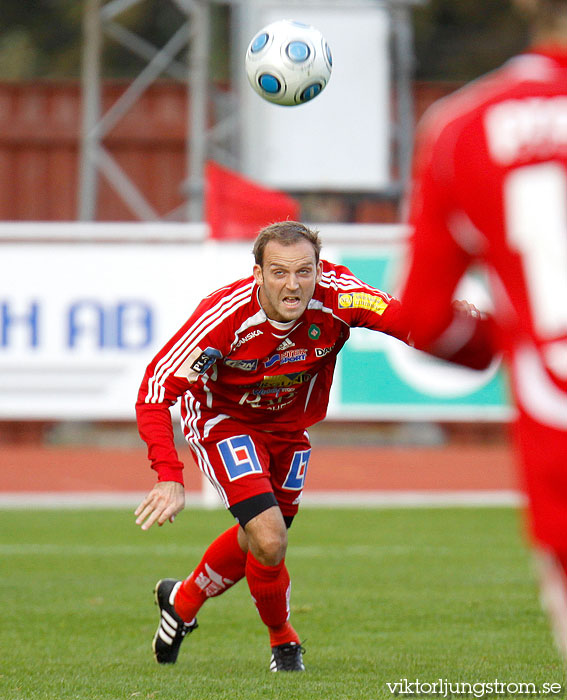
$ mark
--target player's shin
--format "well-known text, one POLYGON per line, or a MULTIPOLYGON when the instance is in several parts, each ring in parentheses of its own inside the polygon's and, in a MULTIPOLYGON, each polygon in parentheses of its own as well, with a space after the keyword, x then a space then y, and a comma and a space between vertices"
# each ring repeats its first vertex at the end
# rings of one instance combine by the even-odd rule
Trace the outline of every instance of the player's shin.
POLYGON ((199 564, 188 578, 183 582, 178 591, 175 600, 175 610, 184 621, 189 622, 195 617, 198 611, 208 598, 215 597, 223 593, 245 576, 246 553, 242 551, 238 542, 238 533, 239 525, 235 525, 217 538, 208 548, 199 564))
POLYGON ((270 635, 270 643, 272 647, 292 642, 299 644, 299 637, 289 622, 289 604, 291 584, 289 575, 283 559, 277 566, 264 566, 249 551, 246 564, 246 576, 250 592, 262 620, 268 628, 270 635))

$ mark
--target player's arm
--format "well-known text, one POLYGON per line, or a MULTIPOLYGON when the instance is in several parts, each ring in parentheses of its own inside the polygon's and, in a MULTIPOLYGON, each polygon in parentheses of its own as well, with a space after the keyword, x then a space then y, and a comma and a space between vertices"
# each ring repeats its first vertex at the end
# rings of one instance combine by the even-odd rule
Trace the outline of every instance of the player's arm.
POLYGON ((410 283, 404 294, 404 302, 396 305, 394 324, 396 337, 400 337, 408 344, 437 358, 472 369, 483 370, 489 367, 497 355, 494 339, 494 320, 490 314, 482 312, 466 300, 454 300, 451 294, 445 297, 439 289, 431 289, 430 293, 426 292, 427 287, 423 284, 424 295, 417 294, 417 289, 410 283), (417 297, 413 302, 407 295, 408 288, 410 295, 415 288, 417 297))
POLYGON ((152 382, 156 371, 156 367, 163 355, 163 350, 152 362, 147 369, 140 389, 136 406, 136 414, 139 433, 146 444, 151 467, 157 472, 158 482, 140 504, 135 512, 137 524, 146 530, 157 522, 160 526, 168 521, 172 522, 177 514, 185 507, 185 497, 183 475, 183 464, 179 459, 174 442, 174 436, 170 408, 187 387, 186 383, 168 381, 163 388, 163 396, 154 396, 152 382))
POLYGON ((406 342, 408 334, 400 319, 400 302, 390 295, 364 282, 358 278, 347 268, 341 265, 334 265, 332 272, 334 277, 332 289, 333 314, 350 327, 363 327, 373 330, 385 332, 406 342))
POLYGON ((168 520, 172 522, 176 514, 182 510, 185 502, 183 474, 183 467, 176 450, 170 409, 189 388, 192 383, 200 380, 222 354, 208 344, 217 341, 218 332, 202 333, 204 310, 202 303, 186 323, 154 358, 148 367, 139 391, 136 407, 138 430, 148 449, 148 457, 159 481, 136 510, 137 522, 145 530, 156 522, 161 525, 168 520))
POLYGON ((431 130, 426 126, 418 142, 413 178, 413 189, 410 196, 409 221, 412 231, 409 264, 401 294, 400 323, 408 330, 410 345, 446 360, 477 369, 483 369, 489 366, 495 355, 493 335, 493 320, 489 315, 480 313, 470 305, 454 301, 455 289, 475 256, 471 238, 474 234, 470 223, 469 239, 461 235, 467 226, 456 213, 455 198, 451 190, 449 148, 431 135, 431 130))
POLYGON ((408 342, 413 346, 441 359, 473 369, 480 370, 487 369, 495 359, 496 355, 494 344, 494 322, 491 316, 478 310, 475 306, 466 301, 451 301, 451 320, 445 330, 436 338, 426 345, 419 346, 414 342, 410 327, 408 342))
POLYGON ((183 464, 179 459, 174 442, 174 435, 170 409, 187 389, 190 383, 178 379, 174 377, 170 377, 158 383, 159 366, 168 346, 164 350, 160 352, 148 367, 139 391, 136 407, 136 415, 139 434, 148 447, 148 456, 152 469, 156 471, 158 481, 170 481, 177 482, 183 485, 183 464))
POLYGON ((336 306, 336 312, 350 327, 363 327, 386 333, 439 358, 474 369, 485 369, 493 361, 492 320, 485 314, 481 314, 473 305, 463 301, 453 301, 449 299, 449 311, 446 324, 440 326, 442 333, 426 346, 418 346, 413 335, 412 322, 404 312, 401 302, 388 294, 364 283, 353 275, 347 268, 336 266, 338 277, 338 286, 336 306))
POLYGON ((492 339, 493 331, 493 323, 491 317, 481 312, 473 305, 465 301, 449 301, 449 313, 447 325, 443 332, 426 346, 418 346, 413 337, 411 323, 403 312, 403 307, 399 300, 384 293, 367 287, 360 298, 353 294, 353 308, 349 320, 350 326, 360 326, 385 333, 441 359, 473 369, 486 369, 494 359, 494 352, 492 339))

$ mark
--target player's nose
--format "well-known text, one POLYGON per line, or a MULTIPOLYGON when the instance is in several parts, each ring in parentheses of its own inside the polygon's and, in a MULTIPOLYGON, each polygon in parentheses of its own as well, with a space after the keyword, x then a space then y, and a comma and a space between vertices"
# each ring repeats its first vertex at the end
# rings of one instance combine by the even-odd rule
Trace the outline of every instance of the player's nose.
POLYGON ((287 278, 286 283, 288 290, 297 290, 299 287, 299 283, 297 278, 295 274, 291 273, 290 273, 287 278))

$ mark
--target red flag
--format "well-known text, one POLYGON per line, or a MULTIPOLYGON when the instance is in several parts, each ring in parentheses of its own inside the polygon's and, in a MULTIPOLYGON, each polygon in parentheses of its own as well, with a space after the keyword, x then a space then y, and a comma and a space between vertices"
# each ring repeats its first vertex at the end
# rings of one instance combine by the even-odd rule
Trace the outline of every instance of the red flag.
POLYGON ((254 239, 260 230, 268 224, 287 219, 298 220, 300 216, 300 206, 298 202, 283 192, 266 188, 212 161, 208 161, 205 168, 205 219, 209 224, 211 237, 216 239, 233 240, 245 240, 254 239))

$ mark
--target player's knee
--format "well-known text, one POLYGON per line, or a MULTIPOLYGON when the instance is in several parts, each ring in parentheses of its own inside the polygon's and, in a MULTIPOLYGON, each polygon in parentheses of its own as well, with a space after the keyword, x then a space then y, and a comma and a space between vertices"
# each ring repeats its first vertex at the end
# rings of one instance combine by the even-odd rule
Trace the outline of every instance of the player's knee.
POLYGON ((277 566, 285 556, 287 547, 287 529, 279 508, 270 508, 252 519, 245 527, 250 550, 256 559, 265 566, 277 566))
POLYGON ((257 560, 265 566, 276 566, 284 559, 287 548, 287 534, 285 528, 282 530, 263 532, 261 537, 257 538, 251 547, 254 555, 257 560))

